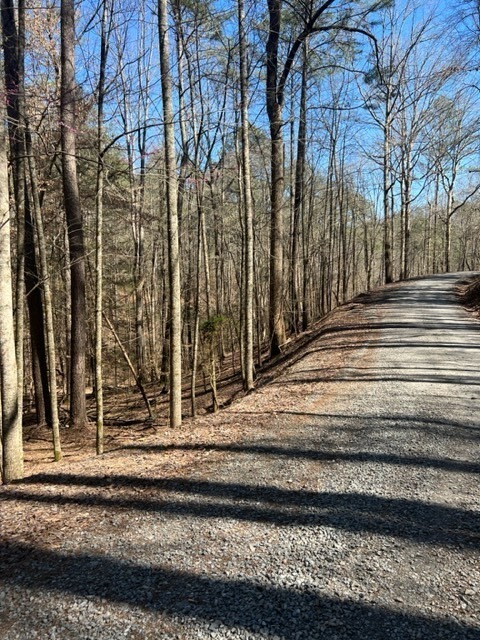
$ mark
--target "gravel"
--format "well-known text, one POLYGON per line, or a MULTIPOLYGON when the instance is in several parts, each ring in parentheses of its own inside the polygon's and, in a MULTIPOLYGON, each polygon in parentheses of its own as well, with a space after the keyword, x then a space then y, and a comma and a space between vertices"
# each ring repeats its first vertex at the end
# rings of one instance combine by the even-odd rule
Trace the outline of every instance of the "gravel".
POLYGON ((57 534, 32 542, 25 536, 2 536, 0 551, 0 638, 9 640, 52 639, 206 639, 333 640, 480 639, 480 475, 479 384, 480 323, 457 304, 452 290, 458 274, 412 281, 391 287, 376 304, 353 304, 349 312, 350 324, 327 333, 309 347, 307 354, 278 379, 215 418, 219 428, 232 414, 252 423, 248 439, 222 447, 182 476, 158 476, 155 454, 141 456, 137 474, 91 476, 80 466, 32 478, 24 484, 0 488, 1 510, 16 502, 27 505, 32 518, 23 528, 35 527, 35 509, 46 509, 58 525, 57 534), (347 365, 331 375, 337 355, 344 355, 347 365))

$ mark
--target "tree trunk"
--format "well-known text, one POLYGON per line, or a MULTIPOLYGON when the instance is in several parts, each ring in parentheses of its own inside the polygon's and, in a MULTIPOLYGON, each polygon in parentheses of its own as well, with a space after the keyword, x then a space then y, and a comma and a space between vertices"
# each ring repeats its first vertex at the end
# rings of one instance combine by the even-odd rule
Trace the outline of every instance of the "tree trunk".
POLYGON ((64 203, 68 228, 68 238, 70 257, 71 289, 71 333, 70 356, 70 426, 74 428, 84 428, 87 422, 86 409, 85 380, 86 330, 85 256, 83 224, 77 176, 76 155, 76 129, 77 125, 75 104, 76 100, 75 63, 75 11, 74 0, 61 0, 61 86, 60 103, 63 187, 64 203))
POLYGON ((434 199, 433 208, 433 229, 432 234, 433 238, 432 243, 433 244, 432 251, 432 273, 436 274, 438 269, 437 260, 437 233, 438 211, 439 201, 440 179, 440 175, 437 173, 435 177, 434 199))
MULTIPOLYGON (((0 327, 0 373, 1 407, 2 481, 6 483, 23 477, 23 463, 22 422, 19 402, 13 314, 10 237, 10 222, 6 133, 3 124, 0 130, 0 327)), ((0 114, 2 123, 5 122, 4 106, 6 102, 4 88, 0 87, 0 114)))
POLYGON ((269 35, 266 47, 267 61, 266 97, 271 139, 271 154, 270 233, 270 302, 269 317, 270 351, 271 356, 278 355, 286 338, 283 310, 283 246, 284 224, 283 216, 284 172, 283 110, 283 104, 278 98, 278 54, 281 25, 281 0, 269 0, 269 35))
POLYGON ((104 447, 104 412, 103 403, 102 338, 103 288, 103 198, 105 175, 104 156, 102 151, 104 127, 103 119, 104 115, 105 84, 106 68, 108 53, 108 36, 107 31, 109 15, 108 0, 103 0, 101 30, 100 57, 100 69, 98 86, 97 119, 97 152, 98 160, 96 182, 96 218, 95 225, 96 229, 95 256, 95 343, 94 347, 95 355, 95 388, 96 410, 96 455, 102 455, 104 447))
POLYGON ((299 260, 299 240, 301 227, 300 222, 304 213, 305 169, 306 144, 307 90, 307 76, 308 50, 305 42, 303 46, 302 78, 298 132, 296 165, 295 174, 294 213, 293 218, 292 241, 292 265, 291 274, 292 308, 294 321, 293 323, 295 332, 299 332, 301 314, 299 289, 300 285, 299 260))
POLYGON ((445 222, 445 239, 444 256, 445 272, 449 273, 450 269, 451 242, 451 229, 452 209, 452 205, 453 195, 451 191, 447 195, 447 208, 445 222))
POLYGON ((254 252, 253 217, 253 205, 251 187, 251 174, 249 128, 248 97, 247 55, 245 29, 245 19, 244 0, 238 0, 238 17, 240 56, 240 83, 241 105, 242 155, 242 166, 243 188, 245 231, 245 263, 244 322, 244 386, 247 391, 254 389, 254 356, 253 352, 254 338, 253 326, 254 252))
POLYGON ((40 201, 36 175, 36 170, 32 147, 31 137, 28 122, 26 122, 26 148, 29 166, 30 186, 33 208, 40 266, 40 274, 43 285, 45 316, 45 333, 48 357, 48 368, 50 399, 50 410, 53 440, 54 458, 58 462, 62 457, 61 451, 57 395, 55 337, 54 328, 52 298, 47 260, 47 254, 40 201))
POLYGON ((32 358, 37 424, 42 425, 51 424, 51 404, 49 391, 47 357, 45 341, 44 314, 42 296, 43 285, 39 278, 35 253, 34 229, 30 204, 30 199, 27 195, 25 199, 25 283, 26 287, 32 354, 32 358))
POLYGON ((24 89, 25 9, 23 0, 18 1, 18 31, 15 22, 15 8, 12 0, 1 0, 2 33, 3 39, 6 102, 6 109, 9 120, 9 131, 14 193, 17 223, 16 287, 15 310, 16 355, 18 384, 18 402, 21 412, 23 407, 24 359, 25 275, 25 161, 24 120, 25 112, 24 89))
POLYGON ((158 0, 158 11, 160 52, 165 144, 165 158, 166 180, 168 243, 169 300, 170 324, 170 424, 172 428, 180 426, 182 421, 182 387, 182 364, 181 341, 182 329, 179 237, 177 204, 178 200, 176 155, 175 146, 175 130, 173 108, 170 51, 168 32, 168 23, 167 0, 158 0))
MULTIPOLYGON (((390 163, 391 159, 390 140, 390 125, 386 121, 384 131, 384 146, 383 169, 383 188, 384 222, 384 283, 388 284, 393 282, 393 275, 391 255, 391 247, 389 227, 389 223, 391 214, 390 207, 390 197, 392 188, 390 174, 390 163)), ((388 101, 386 109, 388 110, 388 101)))
POLYGON ((195 277, 195 292, 193 318, 192 352, 191 385, 191 413, 192 417, 196 417, 196 383, 198 363, 200 316, 200 291, 201 251, 201 220, 198 216, 197 223, 196 256, 195 277))
POLYGON ((58 416, 57 381, 57 372, 55 348, 55 330, 53 324, 53 316, 52 295, 48 267, 47 252, 40 199, 37 180, 37 173, 32 146, 32 142, 28 120, 25 124, 25 145, 27 153, 30 182, 30 191, 32 198, 32 208, 35 227, 40 265, 40 276, 42 283, 45 314, 45 336, 48 358, 48 375, 50 407, 53 441, 53 454, 56 462, 62 459, 62 452, 60 442, 60 428, 58 416))

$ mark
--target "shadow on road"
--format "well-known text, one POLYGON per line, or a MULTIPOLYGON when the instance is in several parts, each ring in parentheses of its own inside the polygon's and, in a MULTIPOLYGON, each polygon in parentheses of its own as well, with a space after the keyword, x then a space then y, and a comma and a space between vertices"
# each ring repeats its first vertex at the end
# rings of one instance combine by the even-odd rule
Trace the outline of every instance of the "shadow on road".
POLYGON ((130 509, 176 516, 192 516, 205 519, 228 518, 239 521, 255 522, 284 526, 326 526, 356 532, 369 532, 374 534, 391 536, 427 545, 440 545, 452 547, 478 547, 480 542, 480 513, 444 505, 406 499, 389 498, 359 493, 330 493, 247 484, 205 481, 177 478, 161 478, 155 479, 126 475, 115 475, 103 477, 70 474, 36 475, 27 482, 38 484, 49 484, 49 493, 28 492, 21 488, 12 488, 2 494, 1 499, 61 505, 67 504, 130 509), (84 493, 61 495, 61 485, 85 489, 84 493), (52 486, 56 486, 58 493, 51 493, 52 486), (135 495, 128 494, 128 490, 136 490, 135 495), (127 490, 127 495, 122 495, 120 490, 127 490), (95 488, 95 492, 85 490, 95 488))
POLYGON ((285 588, 257 584, 252 581, 212 577, 160 567, 153 568, 124 562, 111 557, 85 554, 69 555, 51 550, 42 550, 19 542, 0 546, 4 581, 11 585, 70 594, 74 596, 105 599, 111 602, 142 608, 147 612, 190 617, 229 628, 238 628, 288 640, 312 640, 316 638, 331 638, 355 640, 384 640, 392 635, 407 640, 411 638, 447 638, 451 640, 478 640, 479 628, 459 624, 452 620, 431 618, 424 614, 405 613, 398 609, 375 605, 366 602, 321 596, 307 589, 285 588))
MULTIPOLYGON (((321 462, 342 461, 357 463, 369 462, 402 466, 430 468, 451 472, 480 474, 480 463, 450 459, 440 459, 434 458, 397 455, 368 451, 354 452, 335 450, 303 449, 292 447, 281 447, 273 445, 251 444, 191 444, 162 446, 158 445, 138 445, 128 445, 122 449, 139 450, 158 453, 172 450, 195 451, 213 451, 239 454, 268 455, 290 459, 298 459, 321 462)), ((309 414, 292 412, 281 412, 290 415, 305 416, 309 414)), ((316 418, 316 414, 310 414, 316 418)))
MULTIPOLYGON (((341 378, 332 378, 321 374, 323 369, 312 369, 298 370, 295 372, 300 377, 289 377, 288 381, 288 385, 303 384, 307 382, 338 384, 339 380, 342 382, 403 382, 415 385, 415 384, 422 383, 476 386, 480 386, 480 376, 464 374, 462 375, 447 375, 438 371, 434 374, 427 374, 410 372, 404 375, 397 375, 389 373, 383 373, 373 366, 369 371, 365 368, 359 368, 350 366, 345 369, 346 373, 342 373, 341 378)), ((285 385, 285 380, 272 383, 274 384, 285 385)))

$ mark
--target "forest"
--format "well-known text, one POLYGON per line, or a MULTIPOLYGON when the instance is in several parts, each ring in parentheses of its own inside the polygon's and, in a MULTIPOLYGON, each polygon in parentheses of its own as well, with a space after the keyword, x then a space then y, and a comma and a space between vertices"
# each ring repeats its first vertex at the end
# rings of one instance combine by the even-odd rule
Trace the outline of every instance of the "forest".
POLYGON ((198 386, 208 387, 212 411, 218 410, 217 384, 223 363, 232 361, 240 373, 244 391, 250 392, 265 361, 280 355, 288 341, 353 296, 383 284, 427 274, 480 269, 480 88, 478 82, 480 15, 477 2, 337 0, 233 0, 83 0, 1 0, 2 46, 0 160, 0 349, 2 482, 23 478, 22 423, 28 418, 51 433, 52 459, 61 460, 63 433, 81 433, 93 423, 97 454, 104 453, 104 393, 112 403, 118 390, 129 388, 144 399, 146 417, 155 421, 154 395, 165 394, 169 401, 168 424, 176 429, 187 415, 196 416, 198 386))

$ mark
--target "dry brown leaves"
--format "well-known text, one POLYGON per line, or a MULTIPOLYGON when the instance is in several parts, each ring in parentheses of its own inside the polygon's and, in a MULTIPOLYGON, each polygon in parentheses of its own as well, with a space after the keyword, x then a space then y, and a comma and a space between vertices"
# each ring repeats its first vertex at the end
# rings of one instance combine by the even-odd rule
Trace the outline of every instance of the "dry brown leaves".
MULTIPOLYGON (((184 478, 193 476, 199 468, 206 474, 225 454, 221 447, 242 442, 252 436, 261 427, 268 427, 276 415, 294 410, 312 393, 314 386, 321 385, 327 399, 332 387, 323 383, 335 377, 351 356, 352 350, 365 340, 365 327, 369 324, 364 311, 378 294, 368 294, 360 297, 334 311, 304 334, 286 345, 282 355, 265 366, 259 374, 257 391, 237 401, 232 400, 243 395, 240 379, 227 369, 220 387, 221 403, 230 405, 215 415, 204 413, 210 398, 206 392, 200 397, 203 414, 194 419, 186 419, 179 430, 169 429, 165 423, 165 399, 157 397, 156 410, 164 418, 153 424, 145 421, 144 410, 133 391, 109 398, 107 417, 116 424, 106 428, 106 452, 101 458, 94 455, 94 426, 90 425, 81 435, 65 428, 62 433, 64 457, 60 463, 52 463, 50 437, 48 430, 29 427, 26 433, 26 482, 0 488, 1 513, 0 535, 6 539, 58 546, 70 529, 89 531, 90 527, 108 526, 114 510, 101 507, 113 496, 131 499, 151 493, 152 489, 138 487, 138 479, 184 478), (75 500, 81 493, 82 501, 75 500), (121 484, 114 480, 122 477, 121 484)), ((189 404, 185 398, 185 414, 189 404)))

